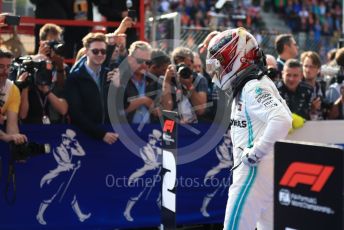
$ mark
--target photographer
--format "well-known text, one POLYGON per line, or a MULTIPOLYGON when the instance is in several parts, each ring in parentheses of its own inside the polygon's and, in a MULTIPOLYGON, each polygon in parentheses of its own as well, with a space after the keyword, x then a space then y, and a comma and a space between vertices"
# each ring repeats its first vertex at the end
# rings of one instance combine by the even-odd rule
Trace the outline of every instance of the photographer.
MULTIPOLYGON (((326 92, 326 98, 329 102, 333 103, 341 96, 340 89, 341 86, 344 85, 344 47, 339 49, 338 49, 335 55, 335 61, 337 64, 338 65, 338 69, 336 71, 332 71, 333 76, 331 82, 332 83, 328 88, 326 92)), ((326 71, 321 71, 324 72, 326 71)))
POLYGON ((63 93, 65 74, 65 67, 63 57, 59 55, 62 51, 61 35, 62 30, 59 26, 52 24, 45 24, 40 31, 40 44, 38 54, 27 58, 23 57, 18 60, 17 66, 20 66, 17 70, 17 76, 23 72, 26 73, 17 78, 16 84, 21 88, 21 96, 22 102, 20 108, 19 117, 25 123, 42 124, 61 123, 68 110, 68 104, 64 98, 63 93))
POLYGON ((62 54, 65 48, 62 42, 62 32, 63 32, 62 28, 57 25, 53 24, 45 24, 40 30, 39 36, 40 40, 39 51, 38 49, 38 54, 33 56, 33 60, 48 60, 52 63, 53 77, 55 82, 56 88, 59 92, 63 89, 67 71, 66 72, 67 65, 65 65, 64 60, 62 54))
POLYGON ((341 95, 334 103, 330 111, 328 119, 344 119, 344 85, 341 85, 340 90, 341 95))
MULTIPOLYGON (((51 107, 58 112, 62 116, 66 115, 68 109, 68 105, 65 99, 56 96, 52 91, 50 83, 36 81, 35 83, 23 89, 21 95, 21 101, 19 116, 23 123, 34 124, 49 124, 57 122, 51 119, 50 110, 51 107)), ((26 71, 18 81, 26 81, 29 75, 26 71)))
POLYGON ((161 103, 163 109, 170 110, 177 109, 181 117, 181 123, 197 123, 200 116, 204 114, 207 100, 207 80, 201 75, 193 72, 193 54, 190 49, 183 47, 177 47, 172 54, 172 59, 175 64, 168 67, 163 81, 161 103))
POLYGON ((20 102, 20 94, 18 88, 8 79, 9 75, 9 72, 13 56, 11 52, 0 49, 0 126, 6 125, 6 132, 0 130, 0 139, 7 142, 14 141, 14 143, 19 144, 23 143, 27 141, 27 137, 23 134, 19 134, 18 121, 18 113, 20 102))

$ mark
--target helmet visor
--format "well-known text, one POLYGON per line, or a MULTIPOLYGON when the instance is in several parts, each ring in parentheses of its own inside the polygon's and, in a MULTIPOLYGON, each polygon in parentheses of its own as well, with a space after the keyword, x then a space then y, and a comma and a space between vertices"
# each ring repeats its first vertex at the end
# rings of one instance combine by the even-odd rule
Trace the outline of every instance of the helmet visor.
POLYGON ((216 58, 206 59, 206 69, 207 73, 211 76, 212 79, 215 78, 218 80, 222 79, 221 78, 221 74, 223 74, 223 69, 219 61, 216 58))

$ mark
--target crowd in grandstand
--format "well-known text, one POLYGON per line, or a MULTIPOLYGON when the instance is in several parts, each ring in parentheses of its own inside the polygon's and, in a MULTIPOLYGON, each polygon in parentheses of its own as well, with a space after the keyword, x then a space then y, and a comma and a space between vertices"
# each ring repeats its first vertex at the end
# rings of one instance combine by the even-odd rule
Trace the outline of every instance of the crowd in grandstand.
POLYGON ((291 28, 292 32, 310 32, 314 33, 314 36, 320 36, 320 34, 329 35, 333 35, 333 33, 341 33, 342 7, 339 1, 333 0, 322 1, 316 0, 317 1, 311 0, 306 1, 294 0, 288 0, 286 1, 275 1, 275 10, 279 12, 284 19, 287 25, 291 28))
POLYGON ((259 12, 261 8, 259 2, 260 1, 232 1, 231 4, 226 4, 220 8, 216 8, 215 5, 217 1, 211 0, 198 0, 194 1, 188 0, 159 0, 155 6, 151 5, 153 1, 148 1, 147 4, 151 10, 154 7, 159 14, 164 14, 174 12, 179 12, 181 15, 181 24, 188 27, 197 28, 209 27, 213 29, 220 28, 226 29, 225 28, 241 26, 246 25, 244 26, 251 29, 260 27, 262 23, 259 12))

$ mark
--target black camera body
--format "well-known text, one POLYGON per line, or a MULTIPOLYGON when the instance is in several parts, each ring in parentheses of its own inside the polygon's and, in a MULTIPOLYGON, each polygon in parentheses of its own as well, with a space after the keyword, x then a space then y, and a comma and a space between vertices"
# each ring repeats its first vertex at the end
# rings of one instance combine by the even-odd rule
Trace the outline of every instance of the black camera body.
POLYGON ((33 142, 26 142, 26 143, 15 145, 17 144, 11 143, 10 147, 13 160, 18 161, 24 161, 32 157, 50 153, 51 149, 51 148, 50 144, 40 144, 33 142))
POLYGON ((58 55, 62 55, 63 53, 63 43, 59 42, 55 40, 51 40, 53 41, 49 41, 47 44, 51 50, 52 50, 58 55))
POLYGON ((189 79, 189 78, 194 76, 194 74, 193 70, 188 67, 188 66, 183 63, 181 63, 176 65, 176 70, 177 74, 181 77, 179 78, 185 79, 189 79))
POLYGON ((326 111, 331 109, 334 103, 333 102, 329 102, 326 98, 322 97, 321 98, 321 105, 322 109, 326 111))
POLYGON ((16 70, 16 77, 18 77, 24 72, 28 72, 28 76, 26 80, 23 82, 16 81, 16 85, 21 89, 26 87, 30 85, 49 85, 49 87, 52 83, 52 67, 51 63, 44 60, 37 61, 33 61, 31 57, 29 56, 24 56, 18 58, 12 63, 13 67, 12 69, 16 70))
POLYGON ((128 17, 132 18, 133 21, 136 21, 137 19, 137 15, 135 10, 129 9, 128 12, 128 17))
POLYGON ((20 16, 12 15, 5 15, 4 24, 9 25, 16 26, 20 24, 20 16))

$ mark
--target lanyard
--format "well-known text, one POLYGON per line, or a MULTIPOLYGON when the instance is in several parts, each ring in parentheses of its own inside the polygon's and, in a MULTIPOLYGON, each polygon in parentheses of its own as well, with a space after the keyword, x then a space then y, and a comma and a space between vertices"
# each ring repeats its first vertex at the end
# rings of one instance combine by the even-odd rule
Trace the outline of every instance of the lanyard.
POLYGON ((45 108, 47 102, 48 96, 46 96, 44 97, 44 101, 43 101, 41 96, 37 89, 35 89, 37 95, 41 106, 42 108, 43 116, 46 115, 45 108))

